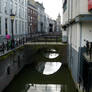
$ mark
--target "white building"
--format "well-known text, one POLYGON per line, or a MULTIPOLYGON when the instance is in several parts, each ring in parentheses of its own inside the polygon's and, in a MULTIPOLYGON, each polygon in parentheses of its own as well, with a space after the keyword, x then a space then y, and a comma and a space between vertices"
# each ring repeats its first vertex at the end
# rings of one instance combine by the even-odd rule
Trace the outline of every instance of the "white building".
POLYGON ((44 32, 47 33, 48 33, 49 27, 49 19, 47 14, 45 12, 44 19, 44 32))
POLYGON ((56 20, 57 22, 57 27, 56 31, 59 32, 61 31, 61 17, 59 13, 58 16, 56 20))
MULTIPOLYGON (((81 63, 82 65, 83 61, 81 57, 82 56, 84 51, 85 51, 85 47, 84 46, 86 45, 85 40, 89 40, 87 41, 92 42, 92 12, 91 14, 92 6, 92 0, 63 0, 63 25, 64 31, 65 29, 68 33, 68 46, 69 44, 68 49, 69 52, 67 53, 69 54, 68 57, 68 63, 70 68, 72 72, 73 78, 75 82, 75 83, 80 85, 80 81, 83 87, 84 87, 84 81, 82 77, 83 77, 81 73, 83 69, 81 71, 82 66, 81 68, 81 63), (90 8, 89 6, 90 4, 90 8)), ((84 89, 88 90, 86 88, 82 88, 84 89)), ((88 84, 87 82, 86 84, 88 84)))
POLYGON ((11 13, 15 14, 14 24, 13 29, 15 38, 21 36, 25 35, 26 33, 27 35, 27 0, 0 0, 0 40, 1 38, 1 37, 5 37, 6 35, 7 34, 12 35, 11 30, 11 22, 10 15, 11 13))
POLYGON ((53 19, 50 17, 48 16, 50 15, 45 14, 45 19, 44 23, 45 27, 44 31, 45 33, 49 33, 50 29, 50 25, 52 25, 52 32, 54 32, 55 23, 53 19))
POLYGON ((62 34, 62 42, 67 42, 67 31, 63 29, 62 30, 62 26, 61 25, 62 34))

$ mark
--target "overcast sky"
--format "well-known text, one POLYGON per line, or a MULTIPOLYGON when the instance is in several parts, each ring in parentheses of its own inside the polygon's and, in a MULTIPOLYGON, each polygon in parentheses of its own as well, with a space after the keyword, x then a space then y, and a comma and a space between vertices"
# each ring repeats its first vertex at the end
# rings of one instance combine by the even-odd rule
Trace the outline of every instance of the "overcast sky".
POLYGON ((40 2, 41 4, 42 2, 45 8, 45 11, 51 18, 56 19, 59 13, 60 13, 61 17, 61 22, 62 20, 62 0, 34 0, 40 2))

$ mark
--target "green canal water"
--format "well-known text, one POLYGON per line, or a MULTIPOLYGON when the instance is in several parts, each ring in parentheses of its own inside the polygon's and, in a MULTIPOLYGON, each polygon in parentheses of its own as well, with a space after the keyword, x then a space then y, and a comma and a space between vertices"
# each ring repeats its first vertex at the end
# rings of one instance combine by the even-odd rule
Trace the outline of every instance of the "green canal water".
MULTIPOLYGON (((71 75, 67 66, 68 65, 61 64, 63 63, 59 61, 53 62, 52 62, 54 58, 52 57, 58 58, 58 54, 56 53, 55 55, 55 50, 53 50, 53 54, 54 53, 53 55, 51 51, 50 54, 46 53, 46 57, 43 55, 42 57, 46 58, 48 61, 45 60, 45 62, 41 61, 38 58, 39 62, 25 66, 23 70, 18 74, 10 84, 4 91, 5 92, 77 92, 77 88, 76 90, 75 85, 72 79, 71 75), (50 61, 51 59, 51 63, 50 61)), ((37 57, 34 58, 37 58, 33 60, 37 60, 38 57, 36 54, 37 57)))

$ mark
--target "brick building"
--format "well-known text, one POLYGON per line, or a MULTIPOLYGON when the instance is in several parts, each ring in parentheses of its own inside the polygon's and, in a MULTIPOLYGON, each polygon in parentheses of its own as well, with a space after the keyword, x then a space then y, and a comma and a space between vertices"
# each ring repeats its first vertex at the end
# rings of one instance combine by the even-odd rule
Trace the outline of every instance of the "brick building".
POLYGON ((37 32, 37 17, 38 19, 37 15, 38 17, 37 9, 35 3, 35 1, 33 0, 28 0, 28 33, 31 34, 29 33, 33 34, 37 32))

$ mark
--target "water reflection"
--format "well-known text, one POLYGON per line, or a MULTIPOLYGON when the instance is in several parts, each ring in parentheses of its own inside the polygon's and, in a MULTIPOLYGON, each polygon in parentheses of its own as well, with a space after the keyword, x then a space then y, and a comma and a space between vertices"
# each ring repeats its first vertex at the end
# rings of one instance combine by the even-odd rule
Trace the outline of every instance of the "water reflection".
POLYGON ((53 59, 57 58, 59 55, 58 53, 46 53, 45 56, 46 58, 53 59))
POLYGON ((64 85, 62 86, 62 85, 55 85, 55 84, 28 84, 28 85, 27 84, 25 89, 26 89, 26 92, 61 92, 62 90, 64 90, 65 87, 64 87, 64 85), (26 88, 27 88, 27 89, 26 88))
POLYGON ((57 51, 54 49, 50 49, 50 51, 55 52, 57 51))
POLYGON ((46 52, 48 53, 45 53, 45 57, 49 59, 54 59, 58 57, 59 56, 59 52, 58 54, 55 49, 50 49, 46 52))
MULTIPOLYGON (((41 60, 44 60, 43 58, 40 60, 38 57, 42 55, 40 54, 46 53, 50 53, 54 54, 52 53, 58 54, 58 52, 57 51, 53 49, 48 49, 50 50, 44 50, 43 53, 39 54, 39 51, 35 57, 38 59, 35 59, 35 58, 31 60, 35 63, 34 64, 28 65, 25 67, 23 69, 15 78, 10 84, 4 91, 5 92, 76 92, 76 88, 73 81, 71 77, 71 75, 67 66, 63 65, 61 64, 63 63, 56 61, 58 60, 54 60, 57 62, 42 62, 41 60), (53 73, 57 72, 59 69, 59 72, 57 74, 53 74, 53 73), (40 63, 37 66, 38 61, 39 60, 40 63), (48 76, 44 76, 44 75, 50 75, 48 76), (62 69, 60 68, 62 65, 62 69), (36 71, 38 70, 39 72, 36 71), (54 75, 52 75, 49 74, 52 74, 54 75), (36 69, 35 67, 36 65, 36 69), (41 73, 43 74, 40 74, 41 73)), ((44 57, 46 60, 45 56, 44 57)))
POLYGON ((62 64, 61 62, 40 62, 37 67, 37 70, 45 75, 50 75, 58 71, 60 68, 62 64))
POLYGON ((16 78, 12 81, 8 87, 8 88, 5 89, 4 92, 76 92, 76 88, 69 72, 67 67, 62 65, 62 69, 60 70, 58 74, 49 76, 45 76, 38 73, 35 69, 36 68, 29 65, 28 66, 27 65, 17 77, 16 75, 16 78))

